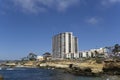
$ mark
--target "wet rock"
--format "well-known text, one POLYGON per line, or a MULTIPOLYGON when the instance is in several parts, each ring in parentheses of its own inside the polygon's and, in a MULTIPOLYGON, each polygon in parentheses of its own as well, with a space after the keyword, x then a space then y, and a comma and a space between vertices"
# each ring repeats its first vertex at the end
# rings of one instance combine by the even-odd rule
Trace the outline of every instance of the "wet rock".
POLYGON ((69 69, 68 69, 65 71, 76 75, 87 76, 94 76, 96 74, 92 73, 92 72, 91 68, 87 67, 80 67, 76 65, 72 64, 69 64, 69 69))
POLYGON ((81 71, 86 72, 92 72, 91 68, 87 67, 83 68, 82 67, 81 71))
POLYGON ((4 77, 0 75, 0 80, 5 80, 2 78, 4 77))
POLYGON ((73 66, 73 64, 69 64, 69 68, 72 68, 73 66))

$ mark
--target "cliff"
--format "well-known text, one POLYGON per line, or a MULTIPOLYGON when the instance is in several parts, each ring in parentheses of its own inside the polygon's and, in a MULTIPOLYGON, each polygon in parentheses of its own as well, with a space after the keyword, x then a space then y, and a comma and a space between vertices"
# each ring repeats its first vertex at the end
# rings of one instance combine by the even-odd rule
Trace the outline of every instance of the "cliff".
POLYGON ((85 76, 90 75, 91 75, 91 76, 95 74, 98 74, 103 72, 102 67, 103 69, 103 64, 101 63, 99 64, 95 62, 97 61, 90 60, 82 62, 77 60, 76 61, 74 60, 75 61, 67 60, 61 60, 63 61, 59 60, 61 61, 48 61, 44 63, 42 63, 38 66, 40 67, 44 68, 42 67, 53 68, 58 68, 66 70, 64 71, 67 72, 79 75, 87 75, 85 76))

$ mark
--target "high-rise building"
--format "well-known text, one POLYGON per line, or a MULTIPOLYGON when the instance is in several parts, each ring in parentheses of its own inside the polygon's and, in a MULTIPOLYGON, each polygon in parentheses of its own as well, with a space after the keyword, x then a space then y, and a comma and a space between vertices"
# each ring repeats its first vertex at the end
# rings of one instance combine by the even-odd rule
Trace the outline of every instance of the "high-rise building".
POLYGON ((74 58, 78 58, 79 54, 78 53, 78 41, 77 37, 74 37, 72 33, 73 32, 64 32, 66 33, 61 33, 57 35, 54 36, 52 40, 52 57, 56 59, 64 59, 68 58, 73 59, 74 58))

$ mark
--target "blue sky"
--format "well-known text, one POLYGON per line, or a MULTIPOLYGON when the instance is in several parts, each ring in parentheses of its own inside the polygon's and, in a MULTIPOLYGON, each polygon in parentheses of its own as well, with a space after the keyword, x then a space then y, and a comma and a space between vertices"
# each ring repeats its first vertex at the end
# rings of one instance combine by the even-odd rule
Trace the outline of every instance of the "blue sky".
POLYGON ((87 50, 92 48, 96 48, 114 45, 116 43, 120 44, 120 0, 0 0, 0 59, 19 59, 23 57, 28 55, 28 53, 33 52, 37 54, 37 55, 41 55, 46 52, 51 52, 52 46, 51 44, 53 35, 63 32, 73 32, 74 35, 78 37, 79 41, 79 49, 82 50, 87 50))

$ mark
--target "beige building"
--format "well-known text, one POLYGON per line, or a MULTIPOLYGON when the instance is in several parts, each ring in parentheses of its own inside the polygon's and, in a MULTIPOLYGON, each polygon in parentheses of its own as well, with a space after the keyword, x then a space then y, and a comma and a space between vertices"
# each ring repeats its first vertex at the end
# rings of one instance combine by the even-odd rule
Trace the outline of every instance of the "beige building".
POLYGON ((44 60, 43 56, 37 56, 37 60, 39 61, 43 61, 44 60))
POLYGON ((55 35, 52 39, 52 57, 55 59, 63 59, 70 58, 70 59, 74 58, 78 58, 79 57, 78 50, 78 41, 77 37, 73 36, 73 33, 71 32, 64 32, 66 33, 62 33, 55 35))
POLYGON ((92 49, 84 51, 79 52, 79 57, 82 58, 92 58, 97 56, 98 57, 107 57, 108 56, 108 52, 106 48, 100 48, 98 49, 92 49))

